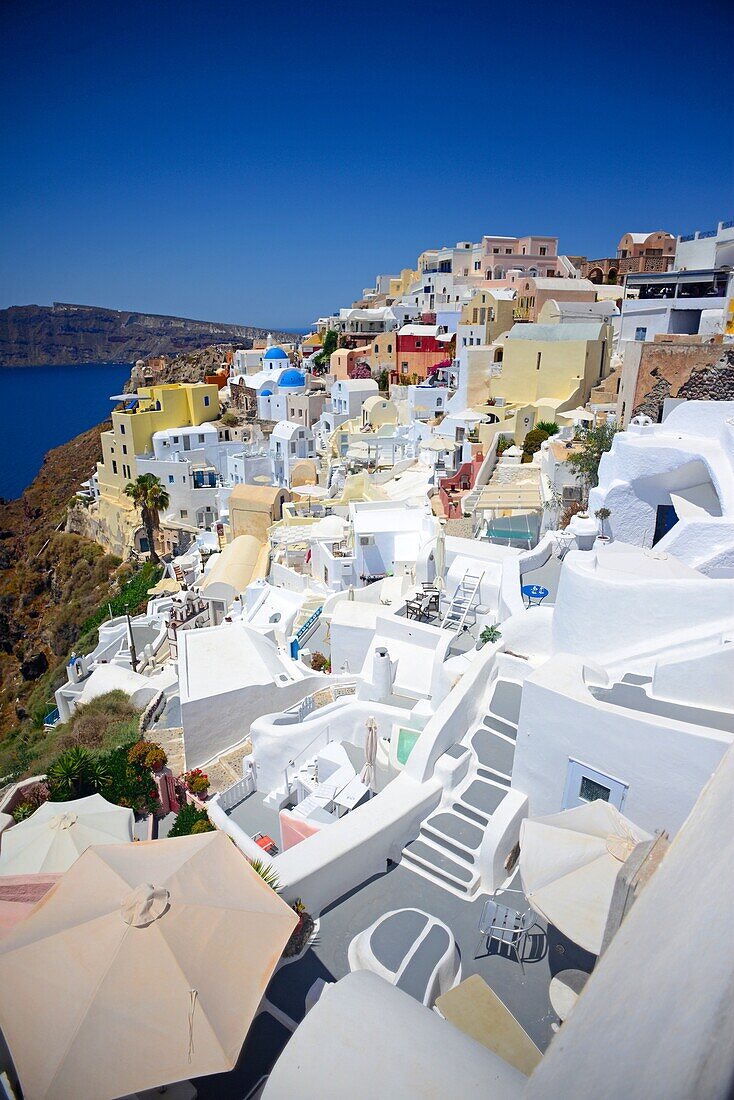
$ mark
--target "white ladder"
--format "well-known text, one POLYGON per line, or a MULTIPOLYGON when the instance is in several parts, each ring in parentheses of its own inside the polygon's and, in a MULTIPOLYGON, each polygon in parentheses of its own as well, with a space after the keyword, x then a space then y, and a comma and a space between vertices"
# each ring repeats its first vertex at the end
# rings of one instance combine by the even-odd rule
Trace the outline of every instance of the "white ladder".
POLYGON ((465 625, 467 618, 472 611, 473 607, 484 573, 474 574, 467 572, 457 586, 451 601, 449 609, 442 622, 442 627, 457 634, 461 632, 465 625))

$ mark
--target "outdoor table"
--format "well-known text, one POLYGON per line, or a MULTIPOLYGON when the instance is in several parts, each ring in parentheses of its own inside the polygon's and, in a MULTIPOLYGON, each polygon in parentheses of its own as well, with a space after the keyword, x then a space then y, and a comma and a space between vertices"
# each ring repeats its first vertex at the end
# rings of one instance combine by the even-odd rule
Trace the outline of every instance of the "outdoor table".
POLYGON ((587 981, 589 976, 586 972, 574 969, 570 969, 561 972, 552 979, 549 986, 549 997, 553 1008, 561 1021, 565 1020, 575 1005, 577 1000, 587 981))
POLYGON ((528 601, 528 607, 533 606, 539 606, 542 602, 549 594, 549 590, 544 586, 536 584, 523 585, 521 589, 522 594, 528 601))

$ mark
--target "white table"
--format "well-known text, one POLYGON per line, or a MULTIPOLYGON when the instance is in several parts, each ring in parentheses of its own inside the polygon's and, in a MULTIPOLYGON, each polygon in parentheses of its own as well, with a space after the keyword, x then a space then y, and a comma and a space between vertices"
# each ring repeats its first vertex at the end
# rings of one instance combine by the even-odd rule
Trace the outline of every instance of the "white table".
POLYGON ((589 977, 588 973, 578 970, 566 970, 553 977, 549 986, 549 997, 553 1008, 561 1021, 566 1019, 575 1005, 589 977))

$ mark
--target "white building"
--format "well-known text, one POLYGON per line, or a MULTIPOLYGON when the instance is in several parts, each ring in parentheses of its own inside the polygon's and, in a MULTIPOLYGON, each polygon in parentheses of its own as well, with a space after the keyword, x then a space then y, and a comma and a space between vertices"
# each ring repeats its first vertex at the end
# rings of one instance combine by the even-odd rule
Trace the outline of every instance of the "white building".
POLYGON ((314 457, 314 432, 306 426, 284 419, 276 425, 271 435, 269 447, 273 473, 273 483, 290 488, 293 471, 297 462, 314 457))
POLYGON ((661 424, 654 424, 646 417, 634 418, 625 432, 615 435, 611 451, 602 457, 599 470, 599 486, 590 492, 589 508, 592 513, 602 506, 611 510, 608 526, 615 538, 644 547, 654 547, 710 575, 734 575, 734 402, 688 401, 675 405, 661 424))
POLYGON ((674 269, 681 271, 699 271, 719 268, 725 265, 734 266, 734 221, 721 221, 715 230, 698 231, 677 238, 674 269))

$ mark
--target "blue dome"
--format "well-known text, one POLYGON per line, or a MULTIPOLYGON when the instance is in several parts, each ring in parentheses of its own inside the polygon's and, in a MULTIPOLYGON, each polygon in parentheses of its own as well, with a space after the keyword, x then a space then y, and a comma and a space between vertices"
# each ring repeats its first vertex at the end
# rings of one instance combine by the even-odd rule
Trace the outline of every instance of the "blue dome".
POLYGON ((305 386, 305 376, 298 370, 294 368, 286 370, 280 378, 278 384, 280 388, 295 388, 305 386))
POLYGON ((271 360, 288 359, 287 353, 281 347, 269 347, 266 351, 263 357, 266 360, 271 360))
POLYGON ((260 396, 263 397, 269 397, 273 395, 273 392, 270 388, 266 388, 261 391, 260 396))

